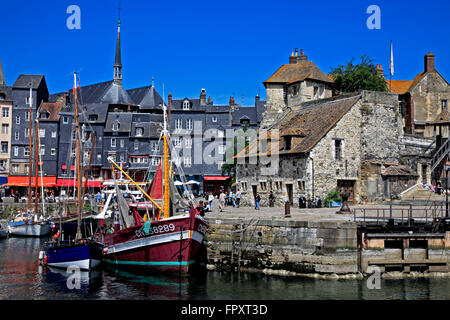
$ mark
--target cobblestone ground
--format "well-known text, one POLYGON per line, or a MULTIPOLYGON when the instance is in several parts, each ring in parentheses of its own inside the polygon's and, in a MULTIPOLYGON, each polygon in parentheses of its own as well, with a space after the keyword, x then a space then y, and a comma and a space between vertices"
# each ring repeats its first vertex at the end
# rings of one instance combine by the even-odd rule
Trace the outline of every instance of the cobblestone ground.
MULTIPOLYGON (((339 207, 329 208, 312 208, 308 209, 290 208, 291 217, 289 219, 305 221, 328 221, 332 220, 341 221, 355 221, 355 215, 358 222, 365 217, 370 219, 383 218, 387 219, 390 215, 389 204, 373 204, 371 205, 350 205, 351 213, 337 214, 340 209, 339 207)), ((252 207, 245 207, 235 208, 227 205, 222 213, 219 209, 219 203, 216 198, 213 204, 213 208, 212 212, 207 212, 205 217, 218 218, 222 217, 237 218, 249 218, 260 217, 276 219, 285 217, 284 207, 263 207, 259 210, 256 210, 252 207)), ((422 218, 443 217, 445 214, 445 202, 442 207, 426 206, 413 206, 412 214, 412 218, 422 218)), ((392 217, 399 218, 408 218, 410 206, 392 205, 392 217)))

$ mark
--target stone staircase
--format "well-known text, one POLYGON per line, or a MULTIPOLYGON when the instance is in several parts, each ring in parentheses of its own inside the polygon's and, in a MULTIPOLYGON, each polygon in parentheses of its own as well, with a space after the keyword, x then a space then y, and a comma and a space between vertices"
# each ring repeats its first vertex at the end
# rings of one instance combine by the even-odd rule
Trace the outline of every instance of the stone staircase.
POLYGON ((418 184, 417 186, 404 194, 402 196, 400 201, 396 201, 397 204, 408 205, 410 204, 418 206, 430 206, 434 202, 445 201, 445 196, 442 194, 438 194, 428 189, 425 189, 422 184, 418 184))

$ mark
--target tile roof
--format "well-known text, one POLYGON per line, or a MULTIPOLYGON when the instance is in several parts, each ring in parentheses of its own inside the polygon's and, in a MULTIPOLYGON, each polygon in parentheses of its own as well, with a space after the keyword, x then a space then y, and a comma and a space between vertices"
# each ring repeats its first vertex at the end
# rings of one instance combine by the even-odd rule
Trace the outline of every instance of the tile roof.
POLYGON ((311 61, 306 61, 301 63, 295 64, 285 64, 280 67, 270 78, 262 83, 292 83, 305 80, 306 79, 311 79, 331 83, 334 81, 325 74, 311 61))
POLYGON ((411 86, 411 85, 413 81, 407 80, 386 80, 388 89, 389 91, 389 88, 392 93, 401 94, 403 94, 407 92, 411 86))
POLYGON ((61 102, 43 102, 40 107, 40 113, 47 112, 48 114, 47 118, 40 118, 39 121, 58 121, 60 117, 59 113, 63 107, 63 103, 61 102))
POLYGON ((382 172, 382 175, 385 176, 417 176, 417 175, 412 169, 407 166, 403 165, 391 165, 382 172))

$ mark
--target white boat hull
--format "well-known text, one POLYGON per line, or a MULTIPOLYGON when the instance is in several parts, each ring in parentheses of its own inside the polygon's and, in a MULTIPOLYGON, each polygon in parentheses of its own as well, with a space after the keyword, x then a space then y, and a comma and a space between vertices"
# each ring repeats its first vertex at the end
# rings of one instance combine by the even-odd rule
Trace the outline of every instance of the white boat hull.
POLYGON ((26 224, 18 226, 8 226, 9 234, 12 235, 17 236, 36 237, 40 237, 48 235, 51 233, 51 229, 49 223, 37 223, 35 224, 26 224))
POLYGON ((73 268, 73 267, 77 267, 82 270, 89 270, 94 268, 98 266, 101 262, 100 260, 92 259, 83 259, 85 260, 72 261, 68 262, 54 263, 47 263, 48 266, 58 268, 62 268, 66 269, 70 267, 73 268))

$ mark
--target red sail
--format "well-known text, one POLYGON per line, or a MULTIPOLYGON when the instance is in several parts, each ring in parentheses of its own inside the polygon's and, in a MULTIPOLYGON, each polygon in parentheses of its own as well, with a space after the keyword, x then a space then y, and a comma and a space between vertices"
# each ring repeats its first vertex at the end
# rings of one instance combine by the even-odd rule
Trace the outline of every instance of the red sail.
POLYGON ((162 170, 161 163, 160 163, 157 170, 154 178, 151 184, 150 193, 150 197, 155 200, 159 200, 163 198, 163 187, 162 174, 162 170))

